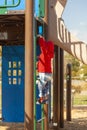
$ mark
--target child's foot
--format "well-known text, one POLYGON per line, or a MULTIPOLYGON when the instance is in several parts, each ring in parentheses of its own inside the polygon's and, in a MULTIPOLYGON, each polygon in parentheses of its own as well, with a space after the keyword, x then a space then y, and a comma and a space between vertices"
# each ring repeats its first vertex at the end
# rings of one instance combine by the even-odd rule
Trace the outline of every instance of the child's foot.
POLYGON ((38 99, 37 100, 36 104, 42 104, 46 103, 47 99, 43 98, 45 97, 41 97, 38 99))
POLYGON ((39 104, 43 103, 44 99, 45 98, 41 97, 39 98, 38 98, 36 103, 39 104))

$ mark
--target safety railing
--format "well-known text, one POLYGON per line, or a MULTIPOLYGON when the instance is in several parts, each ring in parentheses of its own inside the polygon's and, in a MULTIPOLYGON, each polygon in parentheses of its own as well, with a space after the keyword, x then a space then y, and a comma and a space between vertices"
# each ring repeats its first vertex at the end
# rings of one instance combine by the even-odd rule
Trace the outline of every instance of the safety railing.
POLYGON ((21 0, 2 0, 0 3, 0 8, 9 8, 16 7, 20 4, 21 0))

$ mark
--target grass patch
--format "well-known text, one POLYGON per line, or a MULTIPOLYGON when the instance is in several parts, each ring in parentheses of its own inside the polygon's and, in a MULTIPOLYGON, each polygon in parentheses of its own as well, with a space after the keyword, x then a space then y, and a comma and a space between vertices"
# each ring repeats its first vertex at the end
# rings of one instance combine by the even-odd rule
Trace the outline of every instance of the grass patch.
POLYGON ((73 96, 75 97, 74 98, 73 105, 87 105, 87 95, 83 95, 77 94, 73 96))

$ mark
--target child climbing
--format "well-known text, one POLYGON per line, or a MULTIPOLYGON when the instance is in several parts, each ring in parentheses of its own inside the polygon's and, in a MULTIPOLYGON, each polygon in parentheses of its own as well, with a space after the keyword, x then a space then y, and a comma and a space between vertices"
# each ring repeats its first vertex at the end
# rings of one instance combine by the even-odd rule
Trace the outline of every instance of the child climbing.
POLYGON ((39 103, 48 103, 50 84, 52 72, 51 65, 51 59, 53 58, 54 54, 54 46, 53 42, 49 41, 48 42, 46 41, 45 40, 42 36, 39 36, 37 39, 37 44, 39 44, 40 50, 41 52, 39 56, 38 57, 37 69, 39 76, 38 83, 39 95, 39 99, 36 101, 39 103))

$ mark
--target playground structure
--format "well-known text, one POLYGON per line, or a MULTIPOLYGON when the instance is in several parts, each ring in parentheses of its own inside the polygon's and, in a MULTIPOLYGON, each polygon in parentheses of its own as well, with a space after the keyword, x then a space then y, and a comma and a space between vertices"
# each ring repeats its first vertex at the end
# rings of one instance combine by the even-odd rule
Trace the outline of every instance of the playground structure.
POLYGON ((87 54, 86 56, 87 50, 87 44, 86 44, 78 39, 69 32, 65 26, 64 21, 62 18, 62 14, 66 5, 67 1, 68 0, 61 1, 63 0, 55 0, 55 2, 54 2, 51 0, 49 4, 49 21, 48 28, 49 34, 48 32, 49 37, 48 35, 49 39, 50 39, 57 45, 68 52, 69 53, 71 54, 78 59, 84 63, 87 64, 87 54))
MULTIPOLYGON (((64 88, 63 87, 64 76, 63 75, 63 50, 65 50, 72 55, 80 60, 84 63, 87 64, 87 45, 84 43, 73 37, 71 33, 67 30, 64 24, 64 22, 62 18, 62 14, 64 10, 67 0, 42 0, 44 1, 36 0, 30 0, 32 1, 26 0, 6 0, 2 0, 2 2, 0 2, 0 45, 1 43, 3 53, 2 54, 2 64, 3 62, 2 69, 2 76, 6 77, 4 73, 7 71, 8 73, 8 79, 2 77, 2 95, 5 91, 5 95, 7 92, 6 84, 10 83, 8 84, 11 86, 8 88, 13 87, 18 88, 18 85, 24 85, 22 82, 24 80, 25 83, 25 86, 22 91, 21 95, 20 93, 20 101, 22 97, 23 102, 24 101, 21 107, 16 108, 16 113, 18 109, 23 112, 24 111, 25 111, 24 115, 20 113, 18 121, 20 120, 21 116, 25 119, 25 130, 36 130, 36 37, 38 33, 37 29, 38 26, 42 26, 43 30, 43 36, 47 39, 45 40, 50 40, 54 42, 55 46, 54 67, 53 99, 53 123, 57 123, 55 127, 58 129, 60 127, 64 127, 64 119, 63 92, 64 88), (24 57, 24 52, 23 48, 25 45, 25 81, 23 78, 24 74, 24 68, 23 62, 24 64, 23 55, 24 57), (24 95, 22 95, 24 91, 25 88, 25 99, 23 99, 24 95), (3 63, 4 59, 8 59, 10 60, 4 62, 3 63), (8 70, 8 66, 3 66, 9 63, 9 68, 8 70), (11 71, 14 71, 13 75, 11 75, 11 71), (24 102, 26 104, 24 105, 25 109, 24 109, 23 107, 24 102), (19 71, 20 75, 16 75, 19 71), (15 57, 14 58, 9 56, 11 55, 15 57), (10 53, 10 54, 7 52, 13 52, 12 54, 10 53), (12 63, 14 67, 12 69, 12 63), (8 83, 5 80, 9 81, 8 83), (21 65, 23 65, 22 69, 21 65), (18 67, 20 68, 18 71, 18 67), (23 108, 22 110, 19 109, 23 108), (11 47, 11 49, 8 48, 11 47), (8 57, 5 56, 8 55, 8 57)), ((48 130, 49 125, 48 118, 48 106, 49 105, 45 104, 41 106, 42 112, 42 130, 48 130)), ((3 110, 7 107, 4 105, 8 103, 4 102, 3 107, 2 109, 3 113, 7 113, 3 110)), ((9 90, 14 94, 14 88, 9 90)), ((15 107, 19 106, 18 101, 15 107)), ((4 101, 7 97, 3 96, 4 101)), ((19 90, 18 92, 16 96, 18 96, 19 94, 19 90)), ((13 112, 15 108, 13 105, 13 112)), ((8 95, 10 94, 9 92, 8 95)), ((12 105, 11 103, 10 106, 12 105)))

